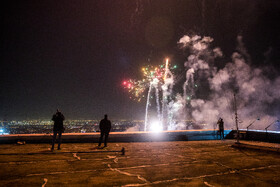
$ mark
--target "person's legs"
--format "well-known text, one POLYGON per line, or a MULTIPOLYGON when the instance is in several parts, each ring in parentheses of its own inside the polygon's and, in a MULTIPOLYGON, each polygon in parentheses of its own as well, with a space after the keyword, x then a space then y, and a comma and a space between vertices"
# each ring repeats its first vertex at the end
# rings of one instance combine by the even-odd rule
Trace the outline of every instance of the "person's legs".
POLYGON ((61 140, 62 135, 62 131, 59 131, 58 134, 58 150, 60 150, 61 140))
POLYGON ((222 136, 224 140, 224 129, 222 129, 222 136))
POLYGON ((51 150, 55 149, 54 148, 55 141, 56 139, 57 131, 53 131, 53 135, 52 146, 51 150))
POLYGON ((107 147, 107 142, 109 134, 110 133, 105 133, 105 135, 104 146, 107 147))
POLYGON ((98 146, 101 146, 102 141, 104 134, 103 130, 102 132, 101 130, 100 139, 99 137, 99 142, 98 146))
POLYGON ((219 128, 219 136, 221 140, 221 130, 219 128))

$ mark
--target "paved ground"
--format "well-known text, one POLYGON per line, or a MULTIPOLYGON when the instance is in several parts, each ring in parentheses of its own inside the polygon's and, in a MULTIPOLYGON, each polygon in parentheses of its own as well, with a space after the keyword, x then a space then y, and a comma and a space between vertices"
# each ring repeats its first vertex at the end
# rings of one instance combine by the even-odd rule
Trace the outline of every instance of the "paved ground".
POLYGON ((249 150, 239 150, 231 147, 234 141, 230 140, 224 141, 191 141, 169 142, 117 143, 111 143, 107 149, 96 149, 94 144, 81 143, 71 144, 62 144, 62 150, 50 154, 49 148, 51 146, 47 144, 28 144, 24 145, 4 144, 0 145, 0 186, 112 186, 222 186, 280 186, 280 154, 249 150), (120 152, 100 152, 116 150, 120 151, 122 147, 126 147, 126 153, 123 157, 120 152), (75 153, 76 152, 86 152, 84 153, 75 153))
POLYGON ((273 148, 278 149, 280 148, 280 144, 276 143, 263 142, 251 141, 245 141, 241 140, 240 143, 242 143, 250 145, 259 146, 269 148, 269 147, 273 148))

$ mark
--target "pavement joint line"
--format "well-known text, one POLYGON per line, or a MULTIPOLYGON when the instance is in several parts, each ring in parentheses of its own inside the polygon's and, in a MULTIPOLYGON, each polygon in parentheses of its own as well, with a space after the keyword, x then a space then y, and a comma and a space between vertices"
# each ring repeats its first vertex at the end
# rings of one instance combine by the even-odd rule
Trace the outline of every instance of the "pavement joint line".
MULTIPOLYGON (((160 184, 164 183, 173 182, 181 180, 186 180, 199 179, 203 178, 216 176, 225 175, 232 174, 229 172, 218 172, 220 173, 216 173, 207 175, 198 176, 194 177, 188 177, 176 178, 165 180, 160 181, 156 181, 148 183, 142 184, 136 184, 138 186, 142 186, 154 184, 160 184)), ((127 184, 129 185, 123 185, 126 186, 135 186, 135 184, 127 184)))
MULTIPOLYGON (((82 173, 89 172, 98 171, 102 171, 110 169, 111 168, 106 168, 104 169, 88 170, 71 171, 64 171, 58 172, 42 173, 38 173, 25 175, 25 177, 35 176, 50 175, 64 174, 73 173, 82 173)), ((137 166, 135 167, 129 167, 121 168, 117 168, 118 170, 125 169, 129 169, 140 168, 144 166, 137 167, 137 166)), ((147 166, 151 167, 155 165, 146 165, 147 168, 147 166)), ((158 164, 161 165, 169 165, 167 164, 158 164)))
POLYGON ((255 168, 245 169, 236 170, 232 171, 222 172, 206 175, 198 176, 194 177, 190 177, 176 178, 167 180, 157 181, 152 182, 143 184, 133 184, 123 185, 126 186, 144 186, 150 184, 159 184, 171 182, 182 180, 188 180, 204 178, 210 177, 223 175, 227 175, 236 173, 241 174, 240 172, 243 171, 252 170, 256 170, 268 168, 273 167, 279 167, 280 165, 269 165, 271 166, 255 168))
POLYGON ((263 166, 255 168, 247 168, 241 170, 248 171, 252 171, 265 169, 269 168, 280 167, 280 165, 271 165, 267 166, 263 166))
POLYGON ((46 183, 47 185, 48 179, 46 178, 44 178, 44 185, 43 183, 42 187, 45 187, 46 183))
POLYGON ((0 155, 30 155, 45 154, 67 154, 71 153, 69 154, 78 153, 101 153, 116 152, 121 152, 123 155, 123 151, 122 150, 120 151, 77 151, 61 152, 41 152, 25 153, 0 153, 0 155))
POLYGON ((136 177, 140 180, 149 184, 150 182, 145 179, 145 178, 140 175, 136 174, 132 174, 127 172, 121 171, 115 168, 112 168, 110 164, 108 164, 109 169, 112 171, 116 171, 120 173, 121 174, 123 174, 129 176, 136 177))
MULTIPOLYGON (((12 161, 4 162, 0 162, 0 166, 2 164, 30 164, 42 162, 63 162, 61 161, 69 162, 73 162, 77 161, 76 159, 70 160, 60 159, 62 160, 46 160, 30 161, 12 161)), ((100 161, 105 159, 80 159, 83 161, 100 161)))
POLYGON ((71 171, 60 171, 56 172, 44 173, 38 173, 25 175, 25 177, 40 176, 49 175, 53 175, 68 174, 83 173, 89 172, 90 174, 90 172, 99 171, 103 171, 108 170, 107 168, 105 169, 101 169, 91 170, 87 170, 71 171))
MULTIPOLYGON (((64 171, 58 172, 42 173, 38 173, 25 175, 25 177, 35 176, 50 175, 66 174, 71 173, 82 173, 96 171, 102 171, 110 169, 111 170, 110 168, 107 168, 103 169, 91 170, 87 170, 71 171, 64 171)), ((128 169, 134 169, 139 168, 150 167, 164 165, 170 165, 168 164, 158 164, 154 165, 144 165, 131 167, 119 168, 113 168, 111 169, 116 169, 120 171, 121 172, 123 172, 119 170, 128 169)))
MULTIPOLYGON (((188 177, 178 178, 167 180, 150 182, 150 183, 141 184, 137 184, 137 186, 141 186, 151 184, 157 184, 164 183, 181 180, 190 180, 199 178, 203 178, 221 175, 226 175, 235 173, 239 173, 239 175, 241 171, 251 171, 260 170, 268 168, 280 167, 280 165, 270 165, 270 166, 254 168, 249 168, 232 171, 222 172, 217 173, 213 174, 199 176, 193 177, 188 177)), ((26 177, 39 176, 50 175, 54 175, 74 173, 83 173, 97 171, 104 171, 110 169, 108 168, 104 169, 90 170, 70 171, 52 172, 48 173, 44 173, 30 174, 24 176, 26 177)), ((125 168, 116 168, 120 171, 122 169, 132 169, 137 167, 127 167, 125 168)), ((136 184, 130 184, 128 185, 123 185, 126 186, 133 186, 136 184)), ((153 165, 148 165, 151 166, 155 166, 153 165)), ((23 177, 18 178, 19 179, 23 177)), ((162 165, 164 164, 159 164, 162 165)), ((144 166, 139 166, 142 167, 144 166)), ((16 180, 18 179, 13 179, 16 180)))
POLYGON ((224 167, 228 169, 231 169, 232 171, 232 168, 219 162, 216 161, 212 162, 220 166, 224 167))
POLYGON ((116 168, 120 170, 133 169, 143 168, 150 167, 160 166, 171 165, 169 163, 165 164, 161 164, 147 165, 134 166, 122 168, 116 168))
POLYGON ((112 159, 117 157, 115 156, 113 156, 107 155, 108 159, 112 159))
POLYGON ((204 181, 204 183, 205 185, 210 187, 214 187, 215 186, 208 183, 209 182, 204 181))
MULTIPOLYGON (((120 170, 116 168, 112 168, 110 164, 107 164, 107 165, 111 171, 116 171, 120 173, 121 174, 123 174, 129 176, 134 176, 138 178, 138 179, 147 183, 149 183, 149 181, 148 181, 143 177, 142 176, 137 174, 133 174, 126 172, 120 170)), ((116 155, 115 157, 110 157, 115 159, 113 161, 116 163, 118 163, 118 158, 116 155)), ((109 154, 108 157, 110 158, 109 154)))
MULTIPOLYGON (((188 164, 192 164, 197 163, 206 162, 206 160, 201 160, 199 161, 195 160, 193 161, 175 162, 164 163, 162 164, 147 165, 131 166, 132 167, 119 168, 117 168, 121 170, 124 169, 131 169, 142 168, 149 167, 160 166, 176 164, 183 164, 181 163, 188 164)), ((70 162, 74 162, 78 161, 76 159, 72 160, 66 160, 63 159, 59 160, 50 160, 32 161, 24 161, 8 162, 4 162, 0 163, 0 165, 3 164, 16 164, 14 165, 23 164, 31 164, 41 162, 63 162, 61 161, 70 162)), ((96 160, 100 161, 105 159, 79 159, 82 161, 91 161, 96 160)), ((111 159, 109 158, 104 158, 107 159, 111 159)), ((115 157, 114 161, 115 163, 115 159, 116 159, 115 157)), ((119 161, 119 158, 118 159, 119 161)))
POLYGON ((116 168, 120 170, 128 169, 132 169, 143 168, 150 167, 163 166, 175 164, 174 165, 188 164, 199 163, 203 162, 207 162, 206 160, 203 160, 199 161, 193 161, 177 162, 173 162, 158 164, 143 165, 135 166, 120 168, 116 168))
POLYGON ((81 159, 78 155, 77 157, 77 153, 73 153, 73 157, 79 160, 81 160, 81 159))
POLYGON ((33 161, 19 161, 5 162, 0 162, 0 166, 2 164, 12 164, 10 165, 14 164, 16 165, 23 164, 32 164, 42 162, 63 162, 63 161, 67 162, 76 161, 76 159, 74 160, 66 160, 62 159, 64 160, 47 160, 33 161))

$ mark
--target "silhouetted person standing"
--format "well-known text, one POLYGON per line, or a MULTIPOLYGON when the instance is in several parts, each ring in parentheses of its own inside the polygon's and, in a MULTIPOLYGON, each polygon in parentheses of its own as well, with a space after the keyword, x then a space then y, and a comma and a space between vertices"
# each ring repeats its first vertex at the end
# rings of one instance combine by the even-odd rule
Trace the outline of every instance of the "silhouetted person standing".
POLYGON ((222 118, 220 118, 217 123, 219 128, 219 132, 218 132, 221 140, 223 138, 224 140, 224 123, 222 118))
POLYGON ((102 141, 103 139, 103 137, 105 134, 104 147, 107 147, 107 142, 108 138, 111 128, 111 123, 109 119, 108 121, 108 116, 106 115, 104 115, 104 119, 101 120, 99 126, 101 134, 100 133, 99 145, 97 146, 101 146, 102 141))
POLYGON ((52 146, 51 150, 53 151, 54 150, 54 146, 56 139, 57 133, 58 135, 58 150, 60 150, 61 140, 62 132, 64 132, 63 122, 65 119, 64 115, 57 109, 57 112, 53 115, 52 120, 54 121, 53 132, 53 137, 52 146))

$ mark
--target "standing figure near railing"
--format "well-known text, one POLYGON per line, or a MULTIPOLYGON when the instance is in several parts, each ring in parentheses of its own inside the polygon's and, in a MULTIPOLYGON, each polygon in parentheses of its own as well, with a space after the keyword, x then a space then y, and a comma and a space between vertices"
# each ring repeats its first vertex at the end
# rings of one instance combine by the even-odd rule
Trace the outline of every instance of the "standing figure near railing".
POLYGON ((219 118, 218 122, 217 123, 219 128, 218 133, 220 137, 220 139, 224 139, 224 123, 222 118, 219 118))
POLYGON ((54 149, 54 145, 56 140, 57 133, 58 135, 58 150, 60 150, 61 140, 62 133, 64 132, 63 122, 65 119, 64 115, 57 109, 57 112, 53 115, 52 120, 54 121, 53 132, 53 138, 51 151, 55 150, 54 149))
POLYGON ((99 125, 100 131, 100 135, 99 142, 98 146, 101 146, 102 140, 104 135, 105 135, 104 146, 105 147, 107 147, 107 142, 108 138, 111 128, 111 122, 112 121, 108 120, 108 117, 105 113, 104 117, 105 118, 101 120, 99 125))

